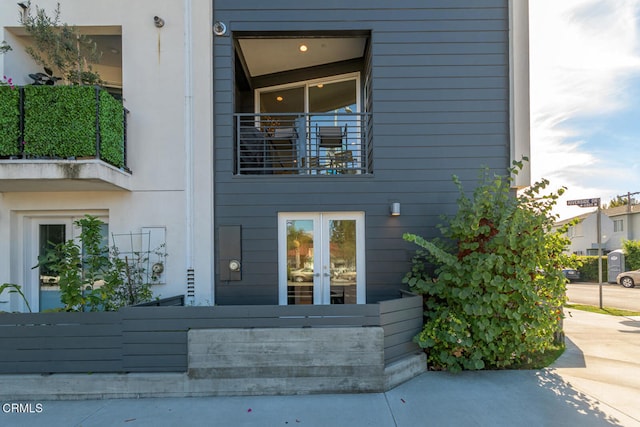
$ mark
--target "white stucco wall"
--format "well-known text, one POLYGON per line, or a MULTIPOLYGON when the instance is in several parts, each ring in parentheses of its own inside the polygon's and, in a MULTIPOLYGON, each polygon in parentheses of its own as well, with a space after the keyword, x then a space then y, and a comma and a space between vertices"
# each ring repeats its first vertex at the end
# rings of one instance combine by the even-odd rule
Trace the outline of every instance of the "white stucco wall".
MULTIPOLYGON (((71 192, 0 192, 0 283, 9 282, 23 284, 26 269, 34 265, 36 260, 24 260, 25 237, 22 222, 25 216, 52 213, 58 214, 98 210, 108 212, 110 233, 139 232, 142 227, 157 226, 167 228, 166 285, 156 287, 156 294, 164 297, 186 293, 187 268, 194 268, 196 288, 195 304, 213 304, 213 218, 212 123, 211 0, 205 0, 114 0, 99 2, 89 2, 85 0, 65 0, 61 5, 61 21, 78 26, 113 26, 122 28, 122 82, 124 105, 130 112, 128 119, 128 165, 132 172, 129 191, 71 192), (153 16, 160 16, 166 21, 163 28, 155 28, 153 16), (194 54, 190 57, 187 53, 189 48, 194 54)), ((0 59, 1 74, 13 77, 18 84, 30 83, 25 73, 38 71, 38 67, 27 56, 15 34, 19 9, 15 2, 0 2, 1 37, 14 46, 14 50, 0 59)), ((48 11, 54 10, 57 0, 40 0, 36 3, 48 11)), ((0 310, 8 310, 7 294, 0 296, 0 310)), ((19 308, 14 300, 11 309, 19 308)))
MULTIPOLYGON (((587 249, 597 249, 597 213, 593 212, 584 219, 581 224, 575 227, 578 232, 573 236, 569 235, 571 242, 569 248, 569 253, 581 252, 582 255, 587 255, 587 249)), ((602 238, 601 242, 603 250, 611 250, 620 249, 616 245, 616 240, 613 231, 613 222, 608 216, 603 213, 601 217, 601 226, 602 238)))

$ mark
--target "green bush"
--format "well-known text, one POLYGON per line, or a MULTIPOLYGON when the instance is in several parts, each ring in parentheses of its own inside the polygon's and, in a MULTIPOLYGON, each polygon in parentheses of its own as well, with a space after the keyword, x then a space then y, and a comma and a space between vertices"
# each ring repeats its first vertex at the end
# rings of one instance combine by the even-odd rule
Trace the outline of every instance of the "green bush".
MULTIPOLYGON (((486 170, 471 199, 465 193, 459 180, 453 177, 460 193, 458 213, 439 227, 448 244, 427 240, 412 234, 405 234, 405 239, 421 246, 412 268, 403 280, 416 292, 425 294, 425 324, 423 330, 415 339, 426 350, 431 368, 455 371, 466 369, 501 368, 523 365, 554 347, 554 341, 561 331, 561 307, 565 300, 566 282, 560 267, 574 265, 574 260, 562 252, 570 242, 563 235, 567 227, 553 232, 555 217, 550 212, 564 189, 549 195, 540 195, 548 184, 546 180, 535 184, 518 197, 511 195, 512 178, 505 176, 490 176, 486 170), (437 265, 436 278, 430 277, 424 256, 437 265)), ((522 167, 522 162, 515 162, 512 171, 515 175, 522 167)))
POLYGON ((26 155, 63 158, 76 157, 94 157, 96 153, 96 111, 95 88, 90 86, 24 86, 25 93, 24 108, 25 112, 24 151, 26 155))
POLYGON ((20 155, 19 137, 20 133, 19 128, 19 89, 9 86, 0 86, 0 156, 20 155))
POLYGON ((640 269, 640 241, 625 240, 623 243, 623 249, 625 256, 625 262, 627 270, 636 270, 640 269))
MULTIPOLYGON (((576 256, 581 266, 577 268, 580 273, 580 280, 590 282, 598 282, 598 256, 576 256)), ((607 273, 608 269, 607 256, 602 256, 602 273, 603 281, 607 281, 607 273)))
MULTIPOLYGON (((104 223, 96 217, 87 215, 73 224, 81 230, 78 240, 71 239, 63 243, 51 244, 39 258, 37 267, 44 267, 59 277, 59 284, 61 293, 62 311, 114 311, 124 306, 150 301, 153 297, 151 285, 157 283, 158 277, 154 272, 148 271, 149 263, 149 252, 135 252, 122 258, 117 247, 108 248, 103 240, 101 228, 104 223)), ((166 255, 163 245, 155 250, 155 255, 163 259, 166 255)))

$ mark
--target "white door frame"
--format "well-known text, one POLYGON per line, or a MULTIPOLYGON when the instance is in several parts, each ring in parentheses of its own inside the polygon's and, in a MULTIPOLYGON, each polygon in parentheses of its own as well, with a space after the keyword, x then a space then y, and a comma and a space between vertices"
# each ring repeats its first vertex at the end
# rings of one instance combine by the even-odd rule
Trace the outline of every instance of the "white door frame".
POLYGON ((288 289, 287 260, 287 220, 309 220, 313 222, 314 259, 314 304, 330 304, 330 268, 328 264, 329 260, 329 220, 354 220, 356 224, 356 304, 366 304, 365 251, 365 212, 279 212, 278 217, 278 277, 279 305, 287 305, 288 301, 287 295, 288 289))

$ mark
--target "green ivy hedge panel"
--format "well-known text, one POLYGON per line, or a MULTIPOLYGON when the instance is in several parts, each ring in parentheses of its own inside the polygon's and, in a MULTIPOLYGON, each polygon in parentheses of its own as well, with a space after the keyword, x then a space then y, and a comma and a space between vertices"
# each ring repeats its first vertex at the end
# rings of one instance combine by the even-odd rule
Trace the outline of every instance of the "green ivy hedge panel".
POLYGON ((100 158, 105 161, 119 167, 124 167, 124 115, 124 110, 121 102, 115 99, 107 92, 103 90, 99 94, 99 100, 100 104, 99 108, 100 130, 100 158))
POLYGON ((24 144, 24 154, 36 156, 65 158, 74 157, 96 157, 96 111, 95 88, 90 86, 26 86, 24 104, 25 117, 24 144))
POLYGON ((0 86, 0 156, 20 155, 19 137, 20 133, 19 126, 19 89, 7 86, 0 86))

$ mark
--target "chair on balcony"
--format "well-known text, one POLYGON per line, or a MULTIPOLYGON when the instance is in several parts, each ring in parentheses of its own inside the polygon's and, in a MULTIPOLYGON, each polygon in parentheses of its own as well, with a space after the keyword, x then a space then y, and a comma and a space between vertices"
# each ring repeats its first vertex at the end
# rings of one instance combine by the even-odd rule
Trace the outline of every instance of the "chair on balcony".
POLYGON ((291 127, 279 127, 274 129, 271 139, 271 147, 272 151, 271 156, 273 166, 276 170, 275 173, 295 173, 299 167, 298 150, 298 134, 295 128, 291 127))
POLYGON ((240 127, 239 148, 238 154, 239 158, 239 173, 250 174, 264 174, 271 173, 269 170, 271 165, 268 162, 268 145, 265 135, 258 129, 252 126, 240 127))
POLYGON ((347 131, 347 126, 342 127, 340 126, 320 126, 316 125, 316 139, 317 157, 320 159, 324 159, 321 155, 321 149, 325 149, 326 155, 324 156, 325 162, 321 162, 324 166, 331 167, 332 161, 331 157, 333 156, 337 149, 342 149, 344 141, 346 141, 347 131))

